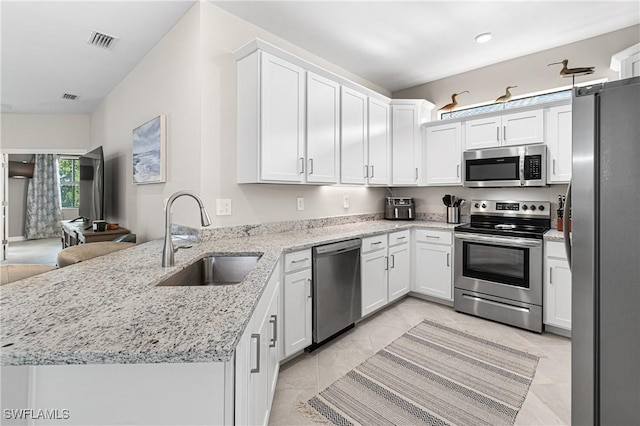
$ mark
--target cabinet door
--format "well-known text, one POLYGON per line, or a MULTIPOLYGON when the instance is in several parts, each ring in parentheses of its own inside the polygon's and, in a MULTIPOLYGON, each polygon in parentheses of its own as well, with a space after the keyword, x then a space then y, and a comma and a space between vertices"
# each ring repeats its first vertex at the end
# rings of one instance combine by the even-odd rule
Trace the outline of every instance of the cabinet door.
POLYGON ((361 276, 362 298, 362 315, 364 316, 378 309, 386 304, 388 299, 387 281, 388 275, 388 265, 387 250, 379 250, 361 256, 361 276))
POLYGON ((497 116, 498 117, 491 117, 466 121, 464 124, 465 128, 465 150, 495 147, 500 146, 501 136, 501 117, 497 116))
POLYGON ((564 259, 546 258, 545 282, 544 323, 571 330, 571 272, 568 266, 568 262, 564 259))
POLYGON ((546 112, 546 121, 547 125, 546 132, 546 142, 548 149, 548 183, 568 183, 571 179, 572 157, 572 109, 571 105, 565 105, 549 108, 546 112))
POLYGON ((306 175, 307 182, 322 183, 337 183, 338 165, 337 156, 338 152, 339 120, 339 84, 312 73, 308 71, 307 76, 307 123, 306 156, 307 160, 306 175))
POLYGON ((542 109, 502 115, 502 133, 503 145, 507 146, 528 144, 544 142, 544 126, 543 113, 542 109))
POLYGON ((406 243, 401 245, 392 247, 389 248, 389 260, 388 283, 388 302, 391 302, 406 294, 410 291, 410 244, 406 243))
POLYGON ((622 79, 629 78, 637 76, 640 76, 640 53, 636 53, 622 60, 621 63, 620 78, 622 79))
POLYGON ((309 269, 285 275, 284 280, 284 357, 288 357, 312 344, 312 304, 311 281, 311 270, 309 269))
POLYGON ((367 96, 344 87, 342 87, 341 108, 341 183, 364 184, 366 175, 365 166, 365 159, 367 139, 367 96))
POLYGON ((426 128, 425 136, 426 184, 428 185, 435 185, 458 184, 462 184, 461 171, 461 150, 462 140, 460 123, 454 123, 450 124, 426 128))
POLYGON ((392 184, 397 185, 417 185, 420 178, 420 160, 421 156, 420 135, 420 115, 418 106, 408 105, 392 105, 392 184))
MULTIPOLYGON (((281 318, 279 315, 279 307, 280 299, 279 282, 278 282, 269 307, 267 315, 267 319, 269 324, 268 355, 267 354, 268 362, 268 408, 270 413, 272 404, 279 373, 279 368, 280 356, 279 351, 280 345, 279 343, 280 337, 278 333, 279 322, 281 318)), ((277 274, 274 274, 274 278, 277 279, 277 274)))
POLYGON ((258 320, 251 335, 250 350, 250 365, 248 401, 249 419, 249 424, 254 425, 266 425, 268 420, 269 408, 269 380, 268 369, 270 324, 268 315, 265 315, 258 320))
POLYGON ((390 107, 388 103, 369 98, 369 116, 368 127, 369 131, 368 146, 368 183, 372 185, 388 185, 390 182, 390 151, 391 145, 390 134, 391 130, 390 121, 390 107))
POLYGON ((452 251, 450 246, 439 245, 420 243, 416 243, 415 270, 416 276, 415 291, 424 294, 447 300, 452 300, 452 260, 451 255, 452 251))
POLYGON ((302 182, 304 168, 304 70, 294 65, 266 53, 262 53, 261 66, 261 99, 260 104, 261 118, 260 175, 262 180, 273 181, 302 182))

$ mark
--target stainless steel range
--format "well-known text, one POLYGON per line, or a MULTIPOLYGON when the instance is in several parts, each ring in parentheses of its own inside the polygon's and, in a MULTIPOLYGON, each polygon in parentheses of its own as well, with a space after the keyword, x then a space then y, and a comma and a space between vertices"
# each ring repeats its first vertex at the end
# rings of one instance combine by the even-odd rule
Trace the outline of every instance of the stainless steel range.
POLYGON ((499 201, 475 200, 471 202, 471 223, 455 227, 455 283, 454 306, 455 310, 542 333, 543 235, 550 227, 550 202, 499 201))

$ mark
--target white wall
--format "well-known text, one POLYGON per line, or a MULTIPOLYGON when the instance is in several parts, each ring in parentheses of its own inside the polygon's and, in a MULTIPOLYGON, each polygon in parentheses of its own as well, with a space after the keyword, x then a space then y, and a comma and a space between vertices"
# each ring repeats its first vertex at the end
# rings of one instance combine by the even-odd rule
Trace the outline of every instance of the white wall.
MULTIPOLYGON (((162 236, 164 227, 163 201, 176 191, 186 189, 200 192, 201 124, 200 95, 200 35, 199 6, 197 3, 114 89, 91 115, 91 145, 102 145, 104 149, 106 179, 112 190, 110 194, 106 194, 107 220, 118 223, 136 233, 141 241, 162 236), (167 115, 167 182, 160 184, 134 185, 132 181, 132 130, 160 114, 167 115)), ((174 222, 196 226, 199 217, 193 200, 180 199, 175 203, 174 222)))
MULTIPOLYGON (((240 19, 207 2, 196 4, 120 83, 91 115, 91 145, 103 145, 113 193, 108 205, 107 220, 118 222, 136 233, 141 241, 163 236, 163 201, 177 190, 188 189, 202 194, 215 226, 256 223, 381 211, 384 190, 349 187, 340 188, 296 185, 236 185, 236 63, 231 52, 257 36, 367 87, 376 89, 375 85, 328 63, 255 26, 240 19), (168 162, 167 184, 133 185, 131 166, 131 130, 160 113, 167 114, 168 129, 168 162), (232 198, 232 216, 215 217, 216 198, 232 198), (298 196, 305 196, 305 210, 298 213, 295 202, 298 196), (351 209, 343 209, 343 195, 350 196, 351 209)), ((199 227, 199 215, 193 201, 182 198, 175 203, 174 222, 199 227)))
POLYGON ((576 84, 601 78, 618 79, 617 74, 609 69, 610 61, 612 55, 640 41, 640 26, 636 25, 621 30, 503 62, 392 93, 394 98, 424 98, 436 104, 434 111, 434 119, 438 108, 451 102, 451 94, 469 90, 469 94, 463 94, 458 97, 458 108, 474 104, 492 101, 505 93, 506 86, 519 86, 511 91, 514 96, 571 85, 571 78, 563 78, 559 75, 562 65, 547 66, 547 64, 569 59, 569 67, 595 66, 595 73, 576 78, 576 84))
POLYGON ((12 149, 29 150, 34 153, 44 149, 59 150, 87 150, 90 146, 90 115, 59 115, 37 114, 1 114, 1 146, 2 150, 12 149))

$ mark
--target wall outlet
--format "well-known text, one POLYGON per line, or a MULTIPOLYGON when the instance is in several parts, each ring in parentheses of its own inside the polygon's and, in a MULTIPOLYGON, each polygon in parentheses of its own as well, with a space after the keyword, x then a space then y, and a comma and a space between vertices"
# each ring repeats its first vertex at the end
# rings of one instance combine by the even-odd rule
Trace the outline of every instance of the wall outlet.
POLYGON ((347 209, 350 207, 350 201, 349 196, 343 196, 343 206, 346 210, 347 209))
POLYGON ((218 216, 222 216, 231 215, 231 199, 216 199, 216 215, 218 216))
POLYGON ((304 197, 297 197, 297 210, 300 211, 304 210, 304 197))

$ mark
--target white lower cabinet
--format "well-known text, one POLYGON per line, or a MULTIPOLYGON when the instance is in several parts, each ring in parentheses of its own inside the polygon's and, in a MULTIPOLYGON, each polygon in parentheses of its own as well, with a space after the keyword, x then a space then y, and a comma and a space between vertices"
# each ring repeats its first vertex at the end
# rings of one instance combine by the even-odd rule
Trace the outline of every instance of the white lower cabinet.
POLYGON ((302 350, 312 344, 312 294, 311 249, 286 254, 284 260, 285 264, 282 289, 283 301, 283 352, 280 359, 286 358, 302 350))
POLYGON ((572 280, 571 273, 564 249, 564 242, 545 241, 544 294, 544 301, 543 312, 545 324, 568 330, 571 330, 571 306, 572 280))
POLYGON ((417 293, 442 299, 449 301, 453 301, 453 282, 452 273, 453 269, 452 246, 452 235, 451 231, 416 229, 414 238, 415 242, 415 249, 414 264, 415 278, 413 291, 417 293))
POLYGON ((270 410, 278 374, 279 368, 278 318, 280 286, 279 266, 277 266, 236 349, 235 392, 235 424, 264 425, 268 424, 270 410))
POLYGON ((362 243, 361 267, 362 305, 362 316, 365 316, 379 309, 409 292, 410 288, 410 231, 406 230, 371 237, 363 238, 362 243))

